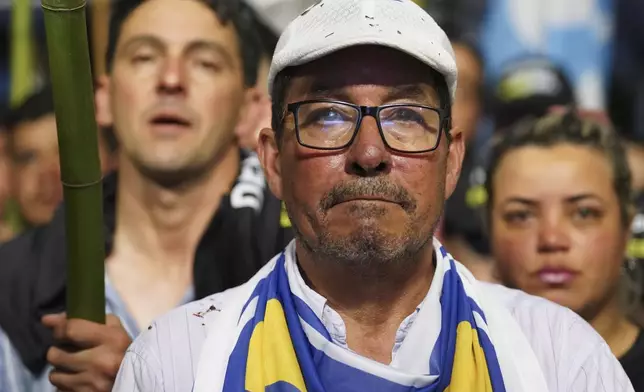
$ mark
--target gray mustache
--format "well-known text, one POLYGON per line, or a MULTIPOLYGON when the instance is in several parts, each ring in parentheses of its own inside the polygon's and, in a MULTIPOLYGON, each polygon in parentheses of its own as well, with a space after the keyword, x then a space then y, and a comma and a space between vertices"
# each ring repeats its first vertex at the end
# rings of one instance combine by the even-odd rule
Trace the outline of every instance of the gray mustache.
POLYGON ((371 178, 364 178, 359 180, 343 182, 336 185, 327 193, 324 196, 320 202, 320 210, 325 211, 340 203, 353 199, 364 197, 380 198, 392 201, 401 205, 401 207, 407 211, 412 211, 416 209, 416 202, 411 196, 403 187, 395 185, 390 182, 383 179, 371 178))

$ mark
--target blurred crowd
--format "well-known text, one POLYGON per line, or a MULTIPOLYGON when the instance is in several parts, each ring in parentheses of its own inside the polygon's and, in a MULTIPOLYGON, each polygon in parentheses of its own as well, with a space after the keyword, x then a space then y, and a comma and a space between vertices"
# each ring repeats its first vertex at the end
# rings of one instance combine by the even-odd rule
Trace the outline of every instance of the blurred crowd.
MULTIPOLYGON (((628 373, 637 391, 644 391, 644 336, 641 331, 644 301, 644 32, 644 3, 640 0, 416 0, 446 30, 456 54, 458 85, 451 124, 464 132, 468 146, 458 186, 446 205, 437 235, 455 258, 467 266, 478 279, 501 283, 551 300, 578 312, 603 336, 628 373)), ((310 0, 247 0, 248 12, 225 8, 229 2, 210 0, 223 24, 217 46, 197 45, 180 53, 146 31, 156 28, 167 42, 182 42, 208 28, 190 22, 190 10, 177 0, 173 3, 179 27, 158 22, 168 16, 152 9, 148 15, 132 0, 96 0, 88 2, 88 29, 94 76, 106 230, 106 296, 110 313, 117 315, 124 327, 123 346, 153 319, 176 306, 244 282, 293 237, 287 213, 267 188, 253 152, 260 129, 271 126, 271 99, 266 81, 272 53, 286 24, 316 1, 310 0), (234 266, 209 261, 227 259, 235 259, 234 266), (196 136, 186 137, 185 129, 192 129, 196 136)), ((14 0, 0 7, 0 196, 0 283, 18 282, 25 287, 0 295, 0 358, 3 339, 13 344, 13 353, 24 365, 23 381, 12 384, 16 390, 46 390, 45 357, 49 345, 33 317, 63 310, 65 253, 63 194, 52 90, 48 81, 47 49, 41 9, 27 0, 14 0)), ((59 320, 43 321, 54 330, 59 320)), ((55 365, 56 355, 47 358, 55 365)))

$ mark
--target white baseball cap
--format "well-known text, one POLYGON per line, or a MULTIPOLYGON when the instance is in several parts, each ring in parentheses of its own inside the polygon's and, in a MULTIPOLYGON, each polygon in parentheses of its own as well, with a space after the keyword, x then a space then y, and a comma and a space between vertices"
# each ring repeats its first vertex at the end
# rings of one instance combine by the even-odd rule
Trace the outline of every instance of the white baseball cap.
POLYGON ((287 67, 305 64, 345 48, 360 45, 375 45, 393 48, 416 58, 444 76, 453 102, 456 88, 457 73, 455 57, 451 44, 445 33, 425 11, 411 0, 321 0, 306 10, 289 24, 279 39, 272 61, 268 77, 268 87, 271 92, 275 76, 287 67))
POLYGON ((264 24, 277 36, 281 34, 289 23, 303 11, 313 5, 318 0, 245 0, 248 5, 255 11, 260 21, 264 24))

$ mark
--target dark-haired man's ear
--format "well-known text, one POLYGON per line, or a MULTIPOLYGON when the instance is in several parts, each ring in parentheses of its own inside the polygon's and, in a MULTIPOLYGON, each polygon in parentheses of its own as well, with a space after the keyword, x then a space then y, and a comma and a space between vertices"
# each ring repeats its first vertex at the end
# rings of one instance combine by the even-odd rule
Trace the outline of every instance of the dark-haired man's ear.
POLYGON ((259 132, 266 127, 270 127, 271 115, 271 103, 269 98, 261 89, 254 87, 247 90, 245 98, 245 110, 241 113, 240 118, 235 129, 235 135, 241 148, 246 148, 254 151, 257 147, 259 132))
POLYGON ((95 102, 96 120, 99 127, 111 127, 113 122, 110 99, 110 80, 108 76, 102 74, 95 83, 95 102))

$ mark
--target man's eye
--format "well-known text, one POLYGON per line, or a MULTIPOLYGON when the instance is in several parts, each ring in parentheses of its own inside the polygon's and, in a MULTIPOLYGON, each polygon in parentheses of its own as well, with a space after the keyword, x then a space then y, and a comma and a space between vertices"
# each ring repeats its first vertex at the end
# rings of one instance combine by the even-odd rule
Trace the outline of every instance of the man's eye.
POLYGON ((316 113, 314 118, 315 118, 319 121, 327 122, 331 122, 344 121, 344 116, 340 113, 339 112, 334 110, 335 109, 328 108, 330 109, 324 109, 320 110, 316 113))
POLYGON ((150 54, 138 54, 132 57, 132 62, 135 63, 144 63, 151 62, 154 58, 154 56, 150 54))
POLYGON ((405 108, 401 108, 394 111, 388 116, 387 120, 397 122, 412 122, 424 125, 425 121, 422 115, 411 109, 405 108))
POLYGON ((348 120, 346 115, 332 108, 324 108, 322 109, 317 109, 306 115, 304 120, 301 125, 303 126, 314 125, 312 124, 318 125, 329 126, 345 124, 348 120))
POLYGON ((21 151, 23 152, 18 152, 14 157, 15 162, 19 165, 21 166, 25 166, 30 164, 36 161, 37 157, 37 154, 33 151, 21 151))
POLYGON ((223 67, 222 62, 208 57, 207 56, 203 56, 203 57, 195 59, 195 64, 201 68, 211 71, 218 71, 222 69, 223 67))

